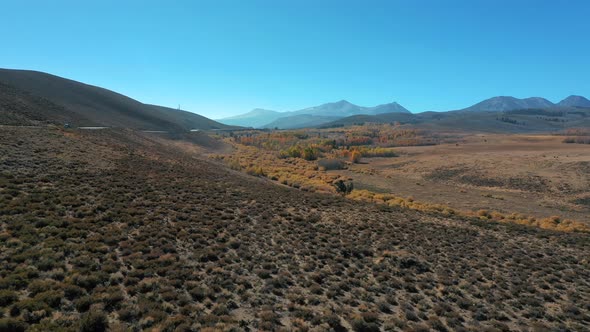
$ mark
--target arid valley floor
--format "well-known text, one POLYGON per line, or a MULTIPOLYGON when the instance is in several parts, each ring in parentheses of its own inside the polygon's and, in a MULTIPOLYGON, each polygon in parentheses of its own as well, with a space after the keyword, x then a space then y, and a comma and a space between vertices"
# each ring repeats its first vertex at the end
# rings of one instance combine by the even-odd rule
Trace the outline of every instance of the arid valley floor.
POLYGON ((547 135, 521 135, 479 134, 462 136, 456 143, 428 146, 395 148, 400 158, 375 158, 364 164, 358 164, 343 174, 352 178, 359 189, 367 188, 377 192, 392 192, 405 197, 413 196, 416 200, 442 204, 466 210, 493 210, 505 213, 516 212, 543 217, 555 215, 590 222, 590 146, 581 144, 563 144, 563 137, 547 135))

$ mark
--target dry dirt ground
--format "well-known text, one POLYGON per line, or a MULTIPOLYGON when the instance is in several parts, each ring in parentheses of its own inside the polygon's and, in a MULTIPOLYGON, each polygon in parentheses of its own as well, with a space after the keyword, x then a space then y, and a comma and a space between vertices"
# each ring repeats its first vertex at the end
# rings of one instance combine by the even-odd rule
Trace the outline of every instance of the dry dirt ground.
POLYGON ((465 137, 457 144, 444 144, 435 146, 403 147, 395 149, 401 155, 396 158, 381 158, 363 159, 365 163, 354 165, 343 174, 354 179, 355 188, 390 193, 424 202, 442 204, 461 210, 491 210, 506 213, 521 213, 537 217, 548 217, 554 215, 590 222, 590 145, 562 143, 563 137, 555 136, 493 135, 474 135, 465 137))
POLYGON ((524 226, 437 216, 410 210, 353 201, 334 195, 303 192, 231 170, 203 159, 201 147, 192 149, 156 135, 120 130, 90 131, 0 127, 0 331, 115 331, 349 331, 513 331, 580 331, 590 329, 590 242, 587 234, 557 232, 524 226))

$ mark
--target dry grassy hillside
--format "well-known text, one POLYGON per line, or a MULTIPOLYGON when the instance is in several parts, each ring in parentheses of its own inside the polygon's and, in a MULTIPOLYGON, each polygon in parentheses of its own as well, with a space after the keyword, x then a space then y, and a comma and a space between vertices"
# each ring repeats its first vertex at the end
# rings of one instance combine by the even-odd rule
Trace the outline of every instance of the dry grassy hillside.
POLYGON ((175 132, 187 131, 193 129, 221 129, 230 127, 194 113, 165 107, 144 104, 138 101, 109 90, 41 72, 21 70, 0 69, 0 125, 29 125, 33 123, 49 123, 61 125, 68 122, 73 126, 103 126, 144 130, 161 130, 175 132))
POLYGON ((30 126, 41 125, 51 123, 58 123, 62 124, 68 122, 84 123, 85 119, 79 115, 69 111, 62 106, 56 104, 47 99, 33 95, 27 92, 6 84, 0 83, 0 125, 13 125, 30 126))
POLYGON ((196 331, 299 330, 319 331, 460 330, 466 331, 551 330, 586 330, 590 328, 590 244, 587 234, 554 232, 530 227, 447 218, 384 206, 351 201, 334 195, 306 193, 242 174, 202 159, 199 147, 131 131, 117 130, 86 131, 3 127, 0 132, 0 330, 66 330, 101 331, 108 326, 112 330, 196 331))

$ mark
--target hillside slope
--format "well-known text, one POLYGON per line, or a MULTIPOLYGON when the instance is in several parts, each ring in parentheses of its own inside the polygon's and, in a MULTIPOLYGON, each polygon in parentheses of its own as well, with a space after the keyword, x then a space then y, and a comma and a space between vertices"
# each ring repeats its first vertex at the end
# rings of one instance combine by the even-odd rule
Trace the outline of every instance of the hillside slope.
POLYGON ((62 106, 58 105, 47 99, 33 95, 27 92, 6 84, 0 82, 0 124, 5 125, 20 125, 33 126, 49 122, 54 123, 64 123, 69 122, 82 123, 87 120, 81 115, 71 111, 62 106))
POLYGON ((1 325, 9 330, 21 329, 79 331, 82 326, 108 325, 114 330, 198 331, 203 330, 347 330, 366 331, 389 330, 523 330, 534 326, 540 330, 588 330, 589 306, 580 304, 590 303, 590 246, 586 234, 560 233, 523 226, 437 216, 342 198, 298 191, 229 170, 153 135, 123 130, 86 131, 0 127, 0 217, 0 253, 1 325))
POLYGON ((3 88, 13 92, 2 92, 0 114, 10 114, 11 121, 19 117, 23 122, 40 121, 57 124, 68 122, 75 126, 96 126, 119 127, 147 130, 185 131, 192 129, 219 129, 227 126, 193 113, 157 106, 147 105, 113 91, 48 74, 35 71, 0 69, 0 82, 3 88), (39 107, 39 103, 51 103, 50 107, 45 108, 39 107), (16 106, 25 103, 26 107, 16 106), (22 113, 17 114, 21 109, 22 113))
POLYGON ((590 100, 582 96, 571 95, 566 98, 558 103, 557 105, 567 107, 581 107, 590 108, 590 100))

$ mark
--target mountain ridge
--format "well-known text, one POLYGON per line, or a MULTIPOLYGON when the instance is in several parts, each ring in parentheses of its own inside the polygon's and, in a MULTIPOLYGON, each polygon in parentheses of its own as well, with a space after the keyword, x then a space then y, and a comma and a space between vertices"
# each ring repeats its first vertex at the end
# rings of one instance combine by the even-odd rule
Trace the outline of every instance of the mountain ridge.
POLYGON ((496 96, 477 103, 461 110, 462 111, 478 112, 493 111, 507 111, 520 109, 543 108, 553 107, 556 105, 545 98, 539 97, 532 97, 520 99, 512 96, 496 96))
POLYGON ((590 107, 561 107, 522 109, 518 109, 506 111, 470 111, 427 112, 411 114, 395 113, 388 113, 373 115, 357 115, 343 118, 315 126, 320 128, 339 127, 371 123, 407 125, 416 128, 430 129, 438 131, 480 132, 499 133, 544 133, 557 132, 570 128, 590 128, 590 107))
POLYGON ((262 109, 255 109, 246 113, 217 120, 220 122, 226 124, 236 125, 259 128, 298 128, 293 124, 300 124, 305 123, 310 125, 309 120, 313 118, 318 121, 313 125, 320 125, 324 123, 349 116, 365 114, 370 115, 385 113, 402 113, 411 114, 411 112, 396 102, 378 105, 370 107, 360 106, 343 99, 335 102, 331 102, 294 111, 279 112, 262 109))
POLYGON ((558 103, 556 104, 560 106, 579 107, 590 107, 590 100, 582 96, 576 95, 570 95, 558 103))
POLYGON ((246 113, 241 114, 221 119, 217 119, 216 121, 223 123, 227 125, 234 125, 238 126, 259 128, 283 116, 284 113, 260 108, 256 108, 246 113))
POLYGON ((194 129, 216 129, 229 128, 228 126, 191 112, 161 106, 145 104, 114 91, 50 74, 38 71, 7 69, 0 69, 0 82, 4 88, 1 95, 0 110, 3 119, 8 119, 13 123, 35 123, 40 122, 58 124, 70 123, 75 126, 94 126, 123 127, 144 130, 184 131, 194 129), (23 105, 28 107, 23 110, 23 105))

